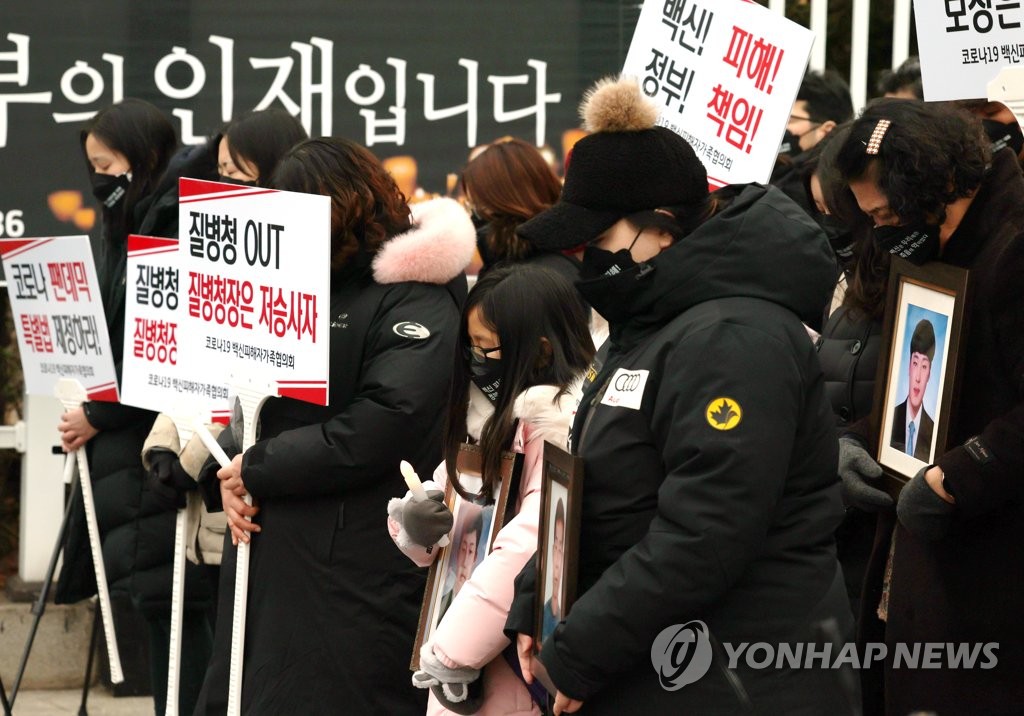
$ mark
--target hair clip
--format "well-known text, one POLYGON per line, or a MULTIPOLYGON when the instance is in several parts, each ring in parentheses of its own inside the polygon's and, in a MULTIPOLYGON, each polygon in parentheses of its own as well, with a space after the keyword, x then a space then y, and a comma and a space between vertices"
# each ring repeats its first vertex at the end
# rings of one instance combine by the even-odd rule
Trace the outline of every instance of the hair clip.
POLYGON ((880 119, 876 124, 866 145, 866 154, 871 155, 878 155, 881 143, 887 131, 891 124, 891 121, 887 119, 880 119))

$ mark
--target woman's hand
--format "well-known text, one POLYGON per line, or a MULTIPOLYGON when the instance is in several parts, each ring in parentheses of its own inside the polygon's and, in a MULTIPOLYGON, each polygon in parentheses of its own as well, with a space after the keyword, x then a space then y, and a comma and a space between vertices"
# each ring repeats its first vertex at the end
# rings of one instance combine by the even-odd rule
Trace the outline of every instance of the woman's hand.
POLYGON ((534 680, 533 672, 534 667, 533 638, 525 634, 518 633, 516 643, 519 662, 524 681, 528 684, 532 684, 534 680))
MULTIPOLYGON (((541 682, 545 684, 545 688, 551 688, 546 685, 551 683, 542 662, 535 658, 533 647, 534 641, 530 635, 518 633, 516 643, 519 661, 524 680, 528 685, 533 683, 535 674, 540 678, 541 682)), ((561 691, 557 691, 554 704, 554 715, 558 716, 562 713, 573 713, 583 706, 582 701, 567 697, 561 691)))
POLYGON ((246 504, 243 498, 248 494, 243 483, 241 472, 242 455, 238 454, 229 465, 222 468, 217 472, 217 476, 220 481, 222 503, 232 538, 232 545, 237 546, 240 541, 248 544, 250 540, 250 532, 261 532, 261 527, 247 519, 257 514, 259 510, 258 506, 246 504))
POLYGON ((95 435, 100 432, 88 422, 83 408, 79 407, 64 413, 58 425, 58 430, 61 434, 62 448, 64 452, 71 452, 85 445, 95 435))
POLYGON ((582 701, 570 698, 566 696, 560 691, 558 691, 555 698, 553 709, 554 716, 559 716, 563 713, 574 713, 580 709, 583 705, 582 701))

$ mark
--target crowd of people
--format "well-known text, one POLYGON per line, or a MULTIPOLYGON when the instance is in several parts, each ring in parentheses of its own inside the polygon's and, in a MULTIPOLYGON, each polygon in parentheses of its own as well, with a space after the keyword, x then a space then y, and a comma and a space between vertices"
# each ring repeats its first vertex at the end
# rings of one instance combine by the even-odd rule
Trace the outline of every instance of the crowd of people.
MULTIPOLYGON (((539 714, 544 713, 1007 714, 1024 712, 1024 629, 1015 609, 1024 591, 1024 563, 1013 543, 1024 525, 1024 299, 1024 149, 1020 127, 1006 108, 989 102, 925 103, 917 66, 910 62, 883 78, 877 98, 856 116, 847 86, 835 72, 808 73, 796 98, 771 182, 709 189, 705 168, 685 139, 656 123, 658 108, 629 77, 602 79, 583 98, 585 130, 560 178, 533 144, 508 136, 476 150, 460 175, 458 195, 411 204, 376 155, 349 139, 308 137, 287 111, 270 109, 242 115, 198 147, 179 148, 171 122, 149 103, 129 98, 98 113, 81 132, 82 151, 103 221, 97 265, 113 352, 123 354, 127 235, 177 236, 177 179, 190 176, 330 197, 330 312, 348 317, 331 323, 328 406, 271 397, 260 412, 258 441, 244 451, 237 417, 216 436, 232 463, 220 467, 197 438, 182 445, 170 417, 120 404, 87 402, 59 424, 64 448, 88 450, 108 581, 147 622, 155 712, 166 710, 174 513, 186 508, 191 522, 178 713, 220 715, 227 709, 236 544, 248 543, 250 566, 241 705, 244 714, 539 714), (921 403, 937 348, 935 329, 921 320, 908 339, 909 390, 888 435, 878 400, 892 257, 919 265, 941 264, 970 270, 957 398, 940 435, 921 403), (555 519, 556 594, 547 598, 537 561, 544 442, 568 449, 582 459, 584 479, 578 520, 555 519), (890 656, 845 679, 842 670, 730 661, 730 644, 835 645, 885 643, 890 656), (652 662, 652 647, 667 628, 696 620, 704 624, 711 643, 708 675, 672 689, 652 662), (892 663, 896 645, 998 643, 992 669, 899 669, 892 663), (435 626, 413 655, 427 573, 450 536, 454 576, 435 626), (475 504, 491 503, 510 455, 521 461, 505 513, 456 523, 445 490, 475 504), (898 492, 884 487, 879 441, 917 459, 922 467, 898 492), (406 492, 398 465, 404 460, 428 480, 426 501, 406 492), (480 451, 480 475, 468 480, 457 468, 467 443, 480 451), (390 329, 403 320, 425 327, 417 341, 390 329), (578 598, 567 605, 558 591, 570 569, 578 598), (474 258, 483 266, 471 285, 465 271, 474 258), (533 643, 540 601, 543 643, 533 643)), ((67 535, 56 599, 75 602, 96 592, 79 495, 67 535)))

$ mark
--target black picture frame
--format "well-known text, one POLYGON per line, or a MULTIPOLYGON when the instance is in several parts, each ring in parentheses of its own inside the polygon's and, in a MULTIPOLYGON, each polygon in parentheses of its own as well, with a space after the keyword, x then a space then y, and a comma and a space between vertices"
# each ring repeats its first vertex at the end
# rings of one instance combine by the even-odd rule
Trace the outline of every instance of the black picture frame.
POLYGON ((965 309, 970 288, 969 271, 936 261, 920 266, 894 257, 890 271, 875 392, 877 442, 876 459, 885 473, 885 488, 896 497, 904 484, 922 468, 932 463, 947 450, 951 416, 955 413, 963 370, 965 343, 968 329, 965 309), (934 335, 934 354, 927 362, 927 375, 921 388, 920 373, 921 354, 909 351, 919 334, 923 341, 934 335), (906 425, 908 412, 913 419, 914 401, 918 403, 914 432, 906 425))
POLYGON ((535 650, 539 648, 552 629, 552 618, 556 624, 568 614, 576 597, 577 573, 583 480, 583 462, 581 458, 570 453, 550 442, 545 441, 542 459, 542 493, 537 555, 537 596, 535 600, 533 640, 535 650), (558 508, 559 500, 563 503, 564 514, 562 529, 562 559, 559 565, 554 558, 557 552, 558 508), (556 602, 560 602, 557 614, 548 614, 556 602), (560 579, 555 576, 555 566, 560 568, 560 579), (552 601, 557 587, 558 601, 552 601))

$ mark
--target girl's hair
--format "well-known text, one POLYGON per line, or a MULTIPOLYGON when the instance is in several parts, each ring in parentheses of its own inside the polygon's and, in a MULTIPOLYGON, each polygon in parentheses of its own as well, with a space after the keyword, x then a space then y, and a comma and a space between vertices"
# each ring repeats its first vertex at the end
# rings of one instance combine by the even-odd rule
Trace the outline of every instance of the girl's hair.
POLYGON ((285 110, 280 108, 270 108, 265 110, 248 112, 226 125, 221 134, 228 139, 229 153, 236 166, 242 166, 243 161, 255 165, 258 172, 257 182, 258 186, 267 186, 279 160, 288 150, 308 136, 301 124, 285 110))
POLYGON ((86 137, 93 135, 111 149, 123 155, 128 162, 132 176, 124 201, 112 211, 104 210, 104 236, 109 242, 125 241, 134 223, 133 213, 139 201, 154 191, 177 147, 177 140, 174 126, 157 107, 143 100, 128 98, 99 112, 80 130, 80 142, 90 178, 96 174, 85 149, 86 137))
POLYGON ((880 99, 870 103, 861 116, 851 124, 849 135, 836 154, 835 166, 843 182, 872 177, 889 202, 889 207, 904 224, 924 220, 944 222, 946 205, 971 194, 980 184, 990 158, 989 142, 978 119, 957 108, 912 100, 880 99), (890 122, 874 154, 869 154, 866 149, 881 119, 890 122))
POLYGON ((589 365, 596 351, 588 330, 588 318, 579 294, 569 281, 558 273, 540 266, 514 264, 497 267, 482 276, 469 293, 461 316, 459 340, 454 358, 453 375, 443 438, 448 479, 461 496, 472 499, 459 482, 456 471, 458 451, 467 436, 467 413, 471 372, 466 350, 470 344, 467 325, 469 312, 479 307, 481 320, 497 334, 501 352, 502 375, 494 413, 485 423, 481 432, 483 494, 489 497, 500 474, 502 452, 509 449, 516 430, 513 408, 516 398, 527 388, 538 385, 553 385, 560 389, 558 396, 562 396, 589 365))
POLYGON ((361 250, 373 255, 387 239, 411 228, 409 210, 404 197, 377 157, 364 147, 350 140, 339 138, 322 138, 302 141, 283 156, 268 183, 270 187, 284 190, 327 195, 331 200, 331 269, 336 270, 346 265, 351 257, 361 250))
POLYGON ((561 194, 561 183, 539 151, 532 145, 520 139, 506 138, 493 143, 468 163, 463 171, 461 180, 463 192, 467 194, 478 216, 489 224, 490 232, 486 239, 488 247, 497 260, 522 260, 535 253, 530 243, 516 235, 516 227, 555 204, 561 194))

